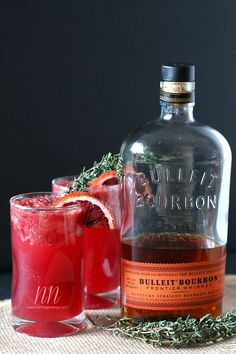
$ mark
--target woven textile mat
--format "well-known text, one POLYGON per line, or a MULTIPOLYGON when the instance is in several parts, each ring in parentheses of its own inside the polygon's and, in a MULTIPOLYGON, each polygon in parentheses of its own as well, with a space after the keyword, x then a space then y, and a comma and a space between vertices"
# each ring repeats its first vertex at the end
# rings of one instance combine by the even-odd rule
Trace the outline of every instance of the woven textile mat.
MULTIPOLYGON (((87 320, 87 328, 76 335, 58 338, 38 338, 29 336, 15 332, 12 328, 9 321, 10 315, 10 300, 5 300, 0 302, 0 353, 3 354, 31 354, 35 353, 46 354, 81 353, 85 354, 89 353, 112 354, 122 353, 133 354, 131 353, 140 354, 152 353, 165 354, 171 354, 175 353, 182 354, 236 354, 236 336, 226 340, 217 343, 202 347, 177 349, 173 348, 155 348, 138 340, 126 338, 118 337, 104 331, 98 330, 87 320)), ((227 275, 225 281, 224 312, 236 308, 236 275, 227 275)), ((87 311, 91 314, 97 314, 116 315, 120 312, 116 309, 111 310, 87 311)))

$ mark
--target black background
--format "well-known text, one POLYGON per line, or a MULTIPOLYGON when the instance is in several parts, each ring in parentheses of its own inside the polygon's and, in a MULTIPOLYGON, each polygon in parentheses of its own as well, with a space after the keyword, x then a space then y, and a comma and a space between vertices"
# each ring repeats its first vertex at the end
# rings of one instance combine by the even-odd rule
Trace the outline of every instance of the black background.
MULTIPOLYGON (((1 42, 0 69, 1 162, 0 235, 0 262, 2 270, 9 271, 11 266, 10 253, 9 209, 8 202, 10 196, 24 192, 49 190, 51 179, 59 176, 79 173, 84 165, 88 166, 108 151, 118 152, 123 139, 132 128, 153 119, 159 115, 159 94, 160 64, 166 61, 194 62, 197 66, 197 81, 195 117, 201 122, 214 127, 227 138, 234 152, 236 144, 235 134, 236 104, 236 24, 235 20, 236 4, 235 0, 219 1, 157 1, 67 1, 2 1, 0 3, 0 38, 1 42)), ((236 217, 236 205, 234 196, 236 191, 234 163, 232 178, 229 241, 230 251, 236 251, 236 217)))

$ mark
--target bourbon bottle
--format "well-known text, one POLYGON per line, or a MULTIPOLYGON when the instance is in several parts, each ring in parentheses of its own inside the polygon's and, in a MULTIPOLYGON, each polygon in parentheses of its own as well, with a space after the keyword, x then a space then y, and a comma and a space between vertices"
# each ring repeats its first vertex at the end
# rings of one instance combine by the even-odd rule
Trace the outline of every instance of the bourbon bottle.
POLYGON ((124 207, 122 234, 121 287, 123 315, 139 320, 184 317, 189 315, 200 317, 208 313, 215 317, 221 313, 222 307, 225 267, 231 161, 231 150, 225 138, 216 130, 196 122, 193 116, 193 109, 195 102, 195 67, 191 64, 168 64, 162 65, 162 80, 160 84, 160 95, 161 115, 157 120, 147 123, 142 129, 137 129, 127 137, 121 148, 121 153, 124 160, 124 169, 125 175, 123 187, 124 207))

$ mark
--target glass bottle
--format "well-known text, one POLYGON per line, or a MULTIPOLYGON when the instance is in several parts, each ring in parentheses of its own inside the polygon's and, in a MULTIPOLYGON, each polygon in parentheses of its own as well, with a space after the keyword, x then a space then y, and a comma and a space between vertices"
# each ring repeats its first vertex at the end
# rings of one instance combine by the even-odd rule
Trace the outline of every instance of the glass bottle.
POLYGON ((171 318, 190 315, 198 318, 210 312, 214 318, 222 312, 222 306, 228 221, 229 191, 231 163, 231 152, 228 142, 219 132, 195 121, 193 114, 195 86, 195 66, 191 64, 168 64, 162 65, 162 80, 160 84, 160 93, 161 115, 157 120, 147 123, 142 129, 137 129, 127 137, 121 148, 124 165, 125 176, 123 185, 124 209, 122 235, 121 287, 122 295, 122 311, 124 316, 138 319, 171 318))

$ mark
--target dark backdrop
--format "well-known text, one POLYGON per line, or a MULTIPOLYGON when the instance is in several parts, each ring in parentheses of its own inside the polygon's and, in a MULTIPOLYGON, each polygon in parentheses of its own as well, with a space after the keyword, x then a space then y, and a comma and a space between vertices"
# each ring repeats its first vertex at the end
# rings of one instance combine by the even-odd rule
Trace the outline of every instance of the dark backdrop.
MULTIPOLYGON (((233 152, 236 145, 235 133, 236 105, 235 94, 236 76, 236 26, 235 22, 236 4, 234 0, 221 1, 207 0, 203 2, 174 0, 162 1, 100 1, 68 1, 44 2, 11 0, 0 3, 0 34, 1 46, 0 59, 1 63, 0 72, 1 161, 0 236, 0 261, 2 270, 9 271, 11 266, 10 253, 9 209, 8 202, 10 196, 23 192, 49 190, 51 179, 58 176, 79 173, 84 165, 88 166, 108 151, 117 152, 124 137, 132 128, 158 116, 159 112, 158 98, 161 63, 167 61, 190 61, 197 65, 196 119, 222 132, 230 142, 233 152)), ((236 250, 236 204, 234 196, 236 189, 234 164, 232 179, 229 243, 231 252, 236 250)))

